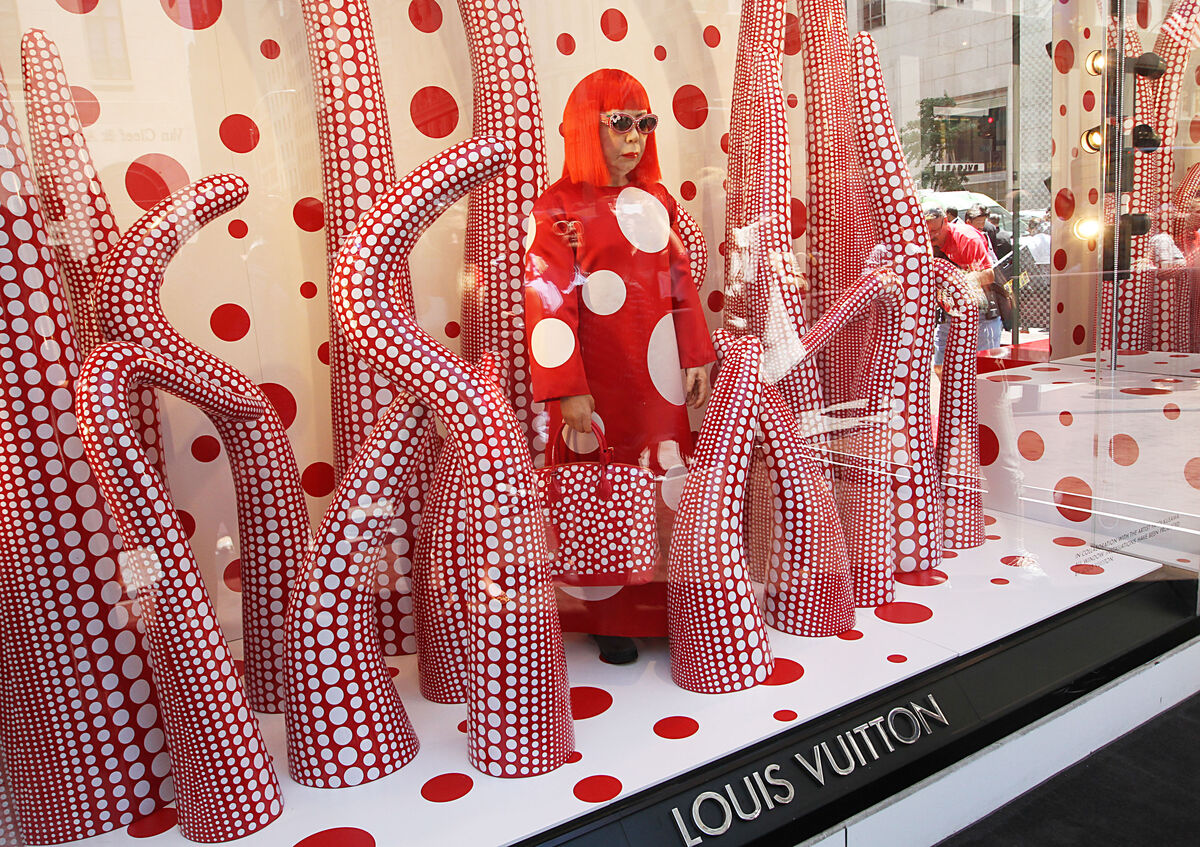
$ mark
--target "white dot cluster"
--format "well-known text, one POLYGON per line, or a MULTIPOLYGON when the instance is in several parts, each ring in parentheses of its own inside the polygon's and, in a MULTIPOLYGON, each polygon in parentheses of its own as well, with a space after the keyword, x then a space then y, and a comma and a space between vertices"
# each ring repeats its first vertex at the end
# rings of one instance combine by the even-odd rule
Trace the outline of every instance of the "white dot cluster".
MULTIPOLYGON (((149 363, 150 352, 134 344, 113 343, 99 346, 83 365, 78 382, 76 409, 84 449, 125 543, 120 563, 126 582, 136 588, 146 624, 152 673, 162 713, 181 834, 192 840, 212 842, 242 837, 267 825, 282 812, 282 796, 268 753, 238 677, 238 673, 179 518, 162 483, 136 436, 127 397, 136 384, 149 384, 175 392, 213 417, 243 420, 262 411, 266 401, 233 395, 166 357, 149 363)), ((165 774, 166 761, 153 764, 165 774)))
POLYGON ((793 415, 774 386, 762 385, 759 418, 764 438, 764 452, 774 495, 776 520, 772 551, 775 563, 765 587, 764 612, 766 624, 794 635, 817 637, 837 635, 855 626, 855 607, 848 554, 831 489, 809 446, 803 444, 793 415))
POLYGON ((526 222, 546 183, 545 139, 538 87, 521 5, 513 0, 461 0, 458 4, 470 52, 473 78, 473 135, 503 138, 518 153, 498 177, 471 189, 465 243, 465 263, 474 273, 473 285, 462 300, 463 356, 474 363, 486 352, 497 356, 498 383, 514 407, 522 431, 529 431, 532 423, 532 393, 524 327, 524 274, 526 222))
POLYGON ((442 210, 473 186, 500 173, 511 160, 510 148, 501 139, 477 138, 455 145, 414 170, 363 215, 339 254, 331 277, 330 302, 356 351, 436 414, 449 431, 447 447, 463 456, 464 488, 468 496, 465 512, 457 516, 468 528, 462 556, 470 565, 464 600, 467 611, 468 752, 472 765, 494 776, 525 776, 545 772, 563 764, 574 747, 564 654, 550 579, 541 508, 528 447, 513 410, 496 383, 476 371, 422 330, 412 315, 408 255, 417 238, 442 210))
POLYGON ((241 203, 249 190, 243 179, 230 175, 215 175, 198 180, 157 204, 130 227, 110 253, 95 299, 100 324, 107 337, 144 346, 179 364, 213 384, 253 398, 267 411, 256 421, 241 421, 221 417, 213 421, 229 458, 237 498, 242 570, 242 603, 246 685, 251 705, 255 710, 276 713, 283 710, 285 654, 283 623, 290 586, 310 540, 307 508, 294 455, 278 413, 257 385, 237 369, 183 337, 167 320, 159 295, 166 266, 184 242, 208 222, 241 203))
POLYGON ((120 234, 87 146, 57 45, 40 30, 33 29, 24 34, 21 44, 22 65, 31 150, 47 228, 71 307, 76 343, 80 357, 84 359, 103 338, 93 308, 92 291, 100 265, 120 234))
POLYGON ((756 444, 751 455, 744 512, 746 553, 749 573, 752 581, 762 583, 767 582, 772 562, 772 552, 776 530, 776 518, 774 512, 774 499, 771 488, 771 479, 767 468, 765 454, 761 445, 756 444))
POLYGON ((749 578, 744 547, 743 511, 755 425, 759 415, 759 341, 751 335, 728 340, 718 333, 726 343, 714 393, 709 403, 677 513, 669 557, 668 610, 672 679, 682 688, 701 693, 725 693, 751 687, 766 680, 775 667, 763 620, 749 578))
POLYGON ((393 523, 396 494, 408 488, 420 459, 420 451, 411 448, 433 430, 427 409, 407 395, 392 401, 347 469, 302 566, 288 613, 287 636, 289 662, 286 714, 289 772, 296 781, 313 787, 338 788, 375 780, 404 766, 418 752, 418 742, 383 658, 374 592, 376 564, 381 543, 393 523))
POLYGON ((957 314, 951 320, 944 356, 935 461, 940 473, 944 502, 944 547, 950 549, 967 549, 982 545, 986 541, 982 499, 983 483, 980 471, 978 415, 977 358, 979 311, 975 297, 963 273, 948 261, 939 258, 933 260, 932 267, 957 314))

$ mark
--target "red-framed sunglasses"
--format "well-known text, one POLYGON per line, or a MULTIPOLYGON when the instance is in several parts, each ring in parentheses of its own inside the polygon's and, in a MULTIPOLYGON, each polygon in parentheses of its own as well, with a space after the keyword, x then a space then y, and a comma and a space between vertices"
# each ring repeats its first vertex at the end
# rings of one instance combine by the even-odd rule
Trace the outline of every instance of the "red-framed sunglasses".
POLYGON ((613 112, 606 115, 601 113, 600 119, 601 123, 608 126, 617 133, 628 133, 635 125, 640 135, 649 135, 656 130, 659 118, 654 114, 650 113, 637 117, 624 112, 613 112))

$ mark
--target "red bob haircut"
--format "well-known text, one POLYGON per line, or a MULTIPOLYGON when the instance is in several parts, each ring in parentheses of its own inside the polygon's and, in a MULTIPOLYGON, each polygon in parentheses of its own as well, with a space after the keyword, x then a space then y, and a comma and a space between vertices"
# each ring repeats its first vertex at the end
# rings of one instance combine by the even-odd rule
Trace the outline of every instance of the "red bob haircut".
MULTIPOLYGON (((564 110, 563 127, 565 150, 564 176, 573 182, 607 186, 611 179, 600 142, 601 123, 599 118, 602 112, 625 109, 650 111, 648 95, 640 82, 627 72, 614 69, 602 69, 589 74, 578 83, 569 96, 564 110)), ((655 134, 646 135, 642 159, 629 175, 630 182, 643 184, 656 183, 661 179, 655 134)))

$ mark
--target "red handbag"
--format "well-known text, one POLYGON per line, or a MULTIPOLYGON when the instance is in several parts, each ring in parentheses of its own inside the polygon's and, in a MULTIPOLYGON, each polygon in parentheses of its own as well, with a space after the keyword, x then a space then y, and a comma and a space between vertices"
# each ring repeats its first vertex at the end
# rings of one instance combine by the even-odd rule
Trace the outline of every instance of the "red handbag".
POLYGON ((593 424, 593 431, 599 443, 599 461, 560 463, 557 454, 564 426, 560 427, 547 444, 545 466, 537 471, 546 505, 547 537, 552 559, 552 570, 559 581, 572 585, 633 585, 648 582, 652 577, 658 553, 655 513, 655 479, 652 471, 638 466, 616 463, 601 431, 593 424))

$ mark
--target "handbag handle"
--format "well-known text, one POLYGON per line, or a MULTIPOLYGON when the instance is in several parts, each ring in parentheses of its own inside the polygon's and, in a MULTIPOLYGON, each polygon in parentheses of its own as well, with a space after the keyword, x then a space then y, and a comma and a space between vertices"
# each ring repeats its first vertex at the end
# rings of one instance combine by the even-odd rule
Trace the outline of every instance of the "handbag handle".
MULTIPOLYGON (((600 476, 594 492, 599 500, 606 501, 612 497, 612 484, 608 467, 612 462, 612 450, 607 444, 602 430, 593 422, 592 431, 598 441, 601 459, 596 463, 601 466, 600 476)), ((550 478, 547 488, 547 496, 550 503, 557 502, 561 494, 553 468, 558 464, 558 446, 563 441, 562 435, 567 425, 562 421, 545 447, 545 467, 549 470, 550 478)))

